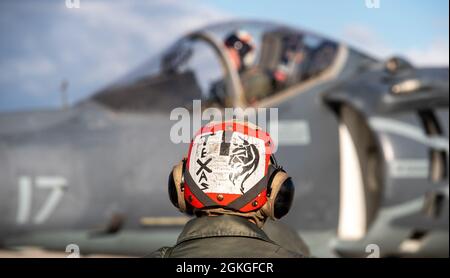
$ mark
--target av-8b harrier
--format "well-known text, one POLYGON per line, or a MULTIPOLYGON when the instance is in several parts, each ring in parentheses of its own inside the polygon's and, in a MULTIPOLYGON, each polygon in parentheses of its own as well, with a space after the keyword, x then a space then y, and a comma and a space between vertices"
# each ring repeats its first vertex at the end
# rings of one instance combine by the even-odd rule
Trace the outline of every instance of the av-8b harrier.
POLYGON ((45 249, 64 251, 67 245, 75 242, 83 253, 121 254, 141 256, 161 246, 173 244, 186 219, 172 208, 167 196, 167 178, 173 163, 182 157, 186 144, 174 144, 169 137, 176 120, 170 118, 171 111, 179 106, 194 111, 193 100, 201 100, 201 108, 252 107, 278 108, 279 146, 276 154, 294 180, 297 188, 292 211, 283 221, 301 234, 310 246, 313 255, 363 257, 372 255, 448 257, 449 230, 448 141, 448 68, 416 68, 403 58, 395 57, 381 61, 346 45, 303 30, 266 22, 238 21, 209 26, 186 35, 156 57, 129 74, 72 107, 62 110, 1 113, 0 118, 0 241, 1 247, 39 246, 45 249), (239 31, 252 39, 248 44, 237 43, 230 35, 239 31), (240 54, 251 51, 249 58, 238 60, 229 53, 230 45, 240 54))

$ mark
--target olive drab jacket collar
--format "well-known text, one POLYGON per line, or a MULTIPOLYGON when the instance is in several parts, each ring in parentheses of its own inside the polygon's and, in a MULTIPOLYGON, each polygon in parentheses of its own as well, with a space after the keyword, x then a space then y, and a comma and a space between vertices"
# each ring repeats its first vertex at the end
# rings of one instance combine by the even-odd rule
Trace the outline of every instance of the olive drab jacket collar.
POLYGON ((218 258, 222 257, 235 258, 297 258, 304 257, 304 255, 285 249, 270 239, 262 229, 245 218, 233 215, 222 215, 218 216, 202 216, 191 220, 187 223, 179 236, 176 244, 172 247, 163 247, 147 256, 160 258, 171 257, 185 258, 204 257, 209 257, 218 258))
POLYGON ((273 243, 265 233, 253 223, 242 217, 230 215, 222 215, 220 216, 214 216, 210 217, 206 216, 201 217, 190 220, 185 226, 182 232, 178 237, 177 244, 186 241, 194 239, 213 237, 230 236, 257 238, 268 242, 273 243))

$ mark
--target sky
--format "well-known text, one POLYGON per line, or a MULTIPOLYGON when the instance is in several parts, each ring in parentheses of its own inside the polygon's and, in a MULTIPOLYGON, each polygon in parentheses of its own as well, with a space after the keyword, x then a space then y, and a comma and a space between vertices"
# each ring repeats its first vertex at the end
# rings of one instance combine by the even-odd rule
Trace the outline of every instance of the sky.
POLYGON ((61 107, 59 89, 63 80, 67 80, 70 104, 83 99, 150 59, 180 36, 191 30, 213 23, 233 19, 259 19, 273 21, 312 31, 346 43, 379 58, 386 58, 395 54, 405 56, 418 66, 449 66, 449 0, 374 0, 369 2, 379 2, 378 8, 368 8, 366 0, 285 0, 281 1, 255 0, 242 1, 226 0, 182 0, 127 1, 123 0, 80 0, 80 8, 68 8, 65 0, 2 0, 0 4, 0 111, 17 111, 61 107))

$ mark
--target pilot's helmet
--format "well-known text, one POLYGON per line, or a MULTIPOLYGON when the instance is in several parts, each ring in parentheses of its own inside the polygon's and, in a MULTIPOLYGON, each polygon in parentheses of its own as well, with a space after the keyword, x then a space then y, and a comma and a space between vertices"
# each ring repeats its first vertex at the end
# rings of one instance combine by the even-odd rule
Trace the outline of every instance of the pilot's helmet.
POLYGON ((191 142, 187 158, 175 166, 169 177, 169 195, 172 202, 180 211, 192 214, 201 214, 205 212, 214 212, 219 214, 250 215, 255 216, 257 211, 260 219, 269 217, 273 219, 279 219, 287 213, 292 203, 294 192, 294 186, 292 180, 282 168, 277 164, 273 154, 273 142, 269 134, 255 125, 243 122, 230 121, 226 122, 211 122, 200 129, 191 142))
POLYGON ((239 30, 233 32, 226 36, 224 44, 229 49, 233 49, 238 53, 240 61, 239 62, 238 68, 242 68, 249 67, 254 62, 255 58, 255 47, 254 43, 253 38, 250 33, 244 30, 239 30))

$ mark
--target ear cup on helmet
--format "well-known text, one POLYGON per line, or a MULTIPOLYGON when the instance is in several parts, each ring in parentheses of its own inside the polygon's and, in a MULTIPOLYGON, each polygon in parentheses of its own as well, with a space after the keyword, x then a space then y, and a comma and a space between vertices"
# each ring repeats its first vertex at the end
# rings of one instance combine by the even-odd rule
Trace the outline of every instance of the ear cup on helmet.
POLYGON ((276 219, 280 219, 281 218, 288 213, 291 207, 293 200, 293 199, 295 192, 295 188, 291 178, 289 176, 281 185, 277 195, 274 201, 274 207, 273 211, 275 220, 276 219))
POLYGON ((173 170, 172 170, 169 175, 168 180, 168 192, 169 198, 171 202, 175 207, 179 208, 178 200, 177 187, 175 183, 175 180, 173 176, 173 170))
POLYGON ((279 170, 274 173, 269 181, 268 195, 268 199, 266 203, 262 208, 263 212, 269 217, 273 219, 279 219, 287 214, 292 204, 293 199, 295 191, 294 185, 290 177, 283 170, 279 170))
POLYGON ((183 175, 185 167, 185 161, 184 159, 175 165, 169 176, 168 185, 168 190, 169 198, 173 205, 178 208, 181 212, 186 213, 189 215, 193 215, 193 207, 185 201, 184 194, 183 186, 184 180, 183 175))
POLYGON ((184 199, 184 195, 182 187, 183 177, 183 166, 184 162, 180 161, 177 165, 174 166, 169 176, 168 184, 168 188, 169 198, 173 205, 178 208, 181 212, 185 212, 186 210, 186 204, 184 199))

